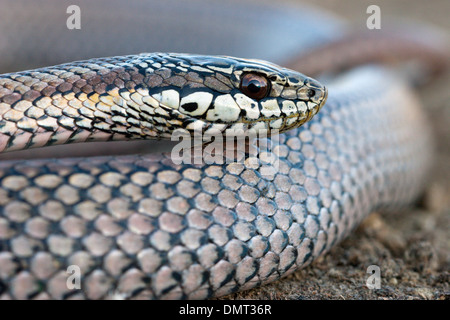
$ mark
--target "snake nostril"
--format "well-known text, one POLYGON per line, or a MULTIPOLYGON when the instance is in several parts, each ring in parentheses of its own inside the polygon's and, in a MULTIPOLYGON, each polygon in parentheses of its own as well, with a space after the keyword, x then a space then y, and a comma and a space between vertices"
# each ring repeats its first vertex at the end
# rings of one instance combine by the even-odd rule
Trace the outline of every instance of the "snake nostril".
POLYGON ((310 98, 315 96, 316 95, 316 91, 313 89, 309 89, 307 92, 307 96, 310 98))

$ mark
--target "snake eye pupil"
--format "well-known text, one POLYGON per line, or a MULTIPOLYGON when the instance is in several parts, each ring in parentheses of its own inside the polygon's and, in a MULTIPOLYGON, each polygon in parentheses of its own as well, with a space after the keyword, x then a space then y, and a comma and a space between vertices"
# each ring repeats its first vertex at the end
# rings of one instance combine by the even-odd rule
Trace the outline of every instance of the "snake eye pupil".
POLYGON ((257 93, 261 90, 261 86, 259 85, 261 85, 258 81, 252 80, 248 85, 248 90, 251 92, 256 94, 257 93))
POLYGON ((316 91, 313 89, 309 89, 307 93, 308 97, 310 98, 316 95, 316 91))
POLYGON ((251 98, 258 100, 262 99, 262 98, 266 97, 269 91, 269 83, 267 79, 263 76, 256 74, 247 73, 243 76, 241 82, 240 86, 240 90, 245 94, 251 98))

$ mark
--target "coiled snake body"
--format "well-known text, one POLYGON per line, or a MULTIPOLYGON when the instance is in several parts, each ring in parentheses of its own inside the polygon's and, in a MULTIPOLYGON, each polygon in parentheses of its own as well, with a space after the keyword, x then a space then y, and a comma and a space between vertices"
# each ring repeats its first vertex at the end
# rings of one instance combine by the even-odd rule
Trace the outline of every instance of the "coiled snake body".
POLYGON ((326 90, 320 83, 301 74, 266 62, 225 57, 166 54, 145 54, 90 60, 0 76, 0 149, 6 151, 64 143, 144 138, 168 138, 175 128, 201 128, 205 132, 212 129, 253 128, 285 131, 273 148, 279 160, 270 174, 263 173, 261 168, 275 166, 263 157, 256 162, 213 164, 174 164, 169 154, 164 153, 106 157, 0 161, 0 297, 21 299, 42 298, 145 298, 194 299, 218 296, 268 283, 309 264, 350 232, 371 210, 410 203, 421 191, 431 159, 430 134, 424 115, 406 83, 386 69, 368 67, 351 71, 329 85, 329 100, 318 114, 326 98, 326 90), (81 271, 81 289, 68 288, 68 266, 78 266, 81 271), (259 88, 242 86, 246 76, 257 77, 259 88), (253 95, 265 85, 267 90, 262 97, 253 95))

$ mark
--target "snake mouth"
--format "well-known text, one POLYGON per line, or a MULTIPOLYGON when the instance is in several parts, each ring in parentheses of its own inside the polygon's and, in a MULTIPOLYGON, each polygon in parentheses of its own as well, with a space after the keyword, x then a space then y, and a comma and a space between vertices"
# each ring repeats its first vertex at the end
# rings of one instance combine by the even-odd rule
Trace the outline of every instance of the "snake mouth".
POLYGON ((244 123, 249 126, 262 127, 263 130, 272 131, 277 131, 280 133, 300 127, 314 117, 326 103, 328 96, 328 89, 321 85, 320 92, 321 90, 321 95, 313 101, 297 101, 296 105, 297 109, 294 113, 277 117, 262 118, 253 120, 245 119, 245 117, 241 117, 240 122, 244 123))

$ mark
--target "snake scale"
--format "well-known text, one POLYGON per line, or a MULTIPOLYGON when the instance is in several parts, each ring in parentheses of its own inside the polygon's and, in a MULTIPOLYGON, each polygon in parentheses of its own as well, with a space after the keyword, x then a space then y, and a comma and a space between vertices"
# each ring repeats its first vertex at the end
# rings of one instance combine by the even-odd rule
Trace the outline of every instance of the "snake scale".
POLYGON ((263 157, 250 161, 219 164, 174 164, 169 153, 144 153, 128 155, 0 161, 0 299, 200 299, 219 296, 265 284, 305 267, 351 232, 371 211, 409 204, 421 193, 432 158, 432 138, 426 118, 408 84, 392 71, 377 66, 367 66, 339 75, 328 86, 329 96, 325 106, 326 88, 318 82, 300 73, 264 61, 218 56, 154 53, 94 59, 0 75, 0 150, 7 151, 76 142, 157 138, 169 138, 175 128, 200 128, 205 132, 212 129, 253 128, 285 131, 272 146, 279 160, 276 164, 263 157), (81 269, 81 289, 67 288, 68 267, 75 265, 81 269))

